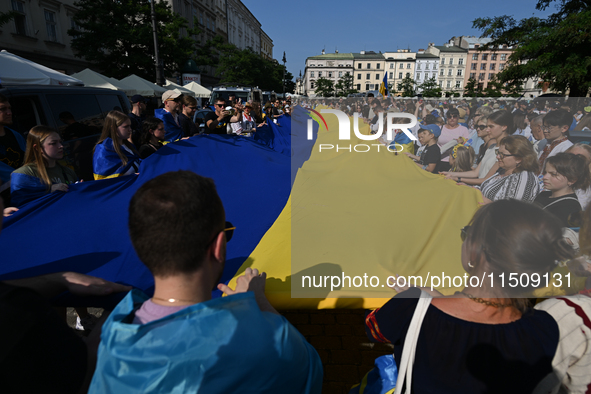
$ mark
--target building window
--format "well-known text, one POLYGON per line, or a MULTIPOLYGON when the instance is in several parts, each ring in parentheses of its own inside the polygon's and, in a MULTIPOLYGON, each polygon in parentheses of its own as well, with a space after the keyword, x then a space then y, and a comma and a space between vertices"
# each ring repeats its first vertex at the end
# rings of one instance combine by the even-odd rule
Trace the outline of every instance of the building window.
POLYGON ((428 63, 426 69, 429 70, 431 69, 431 65, 432 64, 428 63))
POLYGON ((404 75, 400 72, 398 75, 398 79, 402 79, 404 77, 401 75, 404 75))
POLYGON ((311 71, 310 75, 313 79, 315 76, 315 72, 313 71, 311 71))
POLYGON ((367 63, 367 69, 371 69, 371 64, 369 63, 367 63))
POLYGON ((56 17, 55 12, 50 11, 48 10, 44 10, 44 11, 48 41, 57 42, 57 38, 56 17))
POLYGON ((493 73, 489 73, 488 75, 488 79, 491 80, 493 79, 494 74, 493 73))
POLYGON ((497 59, 497 54, 491 54, 491 61, 496 61, 497 59))
POLYGON ((410 73, 406 73, 406 77, 410 77, 410 73))
POLYGON ((343 75, 343 72, 341 71, 340 72, 339 70, 338 75, 340 79, 343 75))
POLYGON ((392 79, 393 79, 393 72, 390 72, 389 74, 389 78, 392 79))
POLYGON ((367 83, 365 89, 368 90, 370 90, 370 85, 368 84, 367 83))
POLYGON ((25 6, 24 2, 15 0, 12 0, 12 8, 15 13, 14 19, 16 31, 16 34, 23 35, 27 35, 26 21, 25 6))
POLYGON ((449 79, 446 84, 446 87, 449 88, 451 87, 451 82, 449 79))
POLYGON ((444 65, 445 63, 445 58, 442 58, 441 60, 441 64, 444 65))
POLYGON ((451 76, 452 74, 452 69, 448 69, 448 76, 451 76))
POLYGON ((482 59, 483 61, 487 61, 488 59, 488 54, 482 54, 482 59))
POLYGON ((357 84, 356 86, 356 90, 360 91, 361 89, 361 84, 357 84))
POLYGON ((357 74, 357 80, 360 80, 361 78, 361 74, 357 74))
POLYGON ((458 60, 458 64, 461 65, 463 65, 464 61, 463 63, 463 58, 461 58, 458 60))
POLYGON ((500 60, 502 61, 506 61, 506 54, 501 54, 500 60))
POLYGON ((400 69, 403 69, 404 67, 404 63, 401 63, 400 65, 400 69))
POLYGON ((360 63, 358 63, 358 69, 361 69, 362 68, 362 64, 360 63))
POLYGON ((422 76, 421 73, 417 73, 417 79, 420 80, 422 76))
POLYGON ((453 65, 453 60, 455 59, 451 58, 449 60, 449 65, 453 65))
POLYGON ((376 74, 376 78, 374 79, 379 80, 380 78, 380 74, 376 74))
POLYGON ((457 72, 457 76, 462 76, 462 69, 458 69, 457 72))
POLYGON ((503 63, 499 64, 499 71, 500 71, 504 70, 505 66, 505 65, 506 64, 503 63))
POLYGON ((459 81, 456 81, 456 83, 455 88, 461 88, 461 81, 457 80, 459 81))
POLYGON ((320 79, 321 77, 322 79, 322 71, 319 71, 318 75, 320 79))
POLYGON ((470 73, 470 79, 475 79, 475 73, 470 73))
POLYGON ((390 69, 393 69, 394 67, 394 63, 390 63, 390 69))
POLYGON ((366 79, 369 80, 370 79, 370 75, 368 72, 366 75, 366 79))
POLYGON ((331 78, 333 77, 333 74, 330 70, 328 73, 328 77, 331 78))
POLYGON ((473 54, 472 56, 472 60, 476 60, 477 61, 479 57, 479 55, 477 54, 473 54))
POLYGON ((471 70, 475 70, 477 69, 477 65, 476 63, 472 63, 471 66, 471 70))
POLYGON ((314 81, 311 81, 311 89, 314 89, 314 81))
POLYGON ((490 66, 490 70, 495 70, 496 63, 495 65, 495 63, 491 63, 490 66))
POLYGON ((486 70, 486 63, 482 63, 480 69, 481 70, 486 70))
POLYGON ((444 75, 444 71, 442 70, 440 70, 440 76, 443 76, 444 75))
POLYGON ((409 69, 411 69, 411 63, 408 63, 406 68, 409 69))
POLYGON ((380 69, 380 65, 379 62, 376 66, 377 69, 380 69))
POLYGON ((484 80, 485 73, 481 73, 480 72, 479 77, 478 79, 480 80, 484 80))

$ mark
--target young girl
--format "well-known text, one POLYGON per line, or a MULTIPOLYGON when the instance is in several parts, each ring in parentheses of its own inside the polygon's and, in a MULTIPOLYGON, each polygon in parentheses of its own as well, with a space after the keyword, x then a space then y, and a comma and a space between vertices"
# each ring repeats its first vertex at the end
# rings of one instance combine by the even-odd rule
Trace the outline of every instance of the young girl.
POLYGON ((106 116, 102 133, 99 140, 94 149, 93 160, 94 178, 96 180, 134 174, 138 172, 141 161, 139 154, 133 144, 128 141, 132 133, 131 126, 131 122, 128 116, 118 111, 110 111, 106 116))
POLYGON ((586 189, 589 185, 591 181, 587 162, 582 156, 564 152, 548 158, 545 165, 543 180, 544 186, 546 190, 540 193, 534 201, 544 209, 558 217, 561 221, 564 227, 569 227, 568 219, 571 214, 576 213, 582 210, 581 206, 574 191, 578 189, 586 189))
POLYGON ((163 147, 162 141, 164 141, 165 135, 164 123, 161 119, 153 117, 149 117, 142 123, 142 133, 140 139, 141 147, 140 145, 139 154, 141 159, 145 159, 162 147, 163 147))
POLYGON ((63 158, 64 154, 60 135, 53 129, 47 126, 35 126, 30 131, 27 137, 24 165, 13 172, 11 176, 11 204, 17 207, 47 194, 59 191, 68 192, 68 184, 75 183, 78 179, 74 171, 61 165, 57 161, 63 158))
POLYGON ((472 170, 472 164, 474 161, 475 154, 472 147, 458 144, 459 145, 455 145, 450 156, 449 162, 451 167, 451 172, 464 172, 472 170))

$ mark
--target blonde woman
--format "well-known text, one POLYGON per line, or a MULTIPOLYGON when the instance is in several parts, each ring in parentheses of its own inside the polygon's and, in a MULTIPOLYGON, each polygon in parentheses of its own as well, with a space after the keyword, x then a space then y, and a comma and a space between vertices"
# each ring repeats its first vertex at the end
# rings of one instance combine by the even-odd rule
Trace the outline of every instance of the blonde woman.
POLYGON ((11 205, 18 207, 47 194, 60 191, 67 192, 69 184, 77 182, 78 179, 74 171, 59 164, 58 160, 62 159, 64 155, 62 140, 59 134, 53 129, 47 126, 35 126, 29 132, 27 138, 24 165, 13 172, 11 176, 11 205))
POLYGON ((133 144, 128 141, 132 132, 131 125, 131 121, 128 116, 118 111, 111 111, 106 116, 102 133, 99 140, 94 149, 93 158, 93 162, 94 176, 95 180, 110 178, 133 174, 138 172, 141 159, 137 150, 133 144))

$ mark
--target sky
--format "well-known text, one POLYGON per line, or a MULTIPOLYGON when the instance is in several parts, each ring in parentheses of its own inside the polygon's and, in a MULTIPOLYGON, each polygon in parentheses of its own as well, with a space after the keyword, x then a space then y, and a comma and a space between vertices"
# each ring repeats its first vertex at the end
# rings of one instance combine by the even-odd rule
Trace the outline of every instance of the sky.
POLYGON ((419 49, 427 49, 429 41, 441 46, 454 36, 469 35, 480 36, 481 32, 472 28, 472 21, 479 17, 491 17, 509 15, 518 20, 532 16, 545 17, 554 11, 553 6, 542 12, 535 10, 536 0, 496 0, 492 1, 468 0, 426 1, 375 0, 370 2, 362 2, 358 0, 300 0, 294 3, 278 1, 272 2, 260 0, 241 0, 261 23, 263 31, 274 41, 273 57, 280 62, 285 50, 287 61, 287 69, 296 77, 305 70, 305 61, 307 57, 320 55, 323 48, 329 53, 334 53, 336 48, 341 53, 367 51, 384 52, 410 48, 414 53, 419 49))

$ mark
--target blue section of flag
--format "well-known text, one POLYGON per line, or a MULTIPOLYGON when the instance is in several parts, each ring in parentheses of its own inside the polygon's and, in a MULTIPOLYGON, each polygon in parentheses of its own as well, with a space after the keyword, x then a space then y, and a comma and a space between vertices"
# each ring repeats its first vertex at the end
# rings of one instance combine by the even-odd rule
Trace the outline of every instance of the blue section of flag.
POLYGON ((388 83, 387 72, 385 72, 382 82, 379 89, 379 93, 382 94, 384 98, 388 96, 388 83))
POLYGON ((0 242, 4 262, 0 267, 0 279, 20 278, 67 270, 79 272, 134 286, 149 294, 153 291, 153 278, 137 257, 129 239, 127 226, 129 201, 137 189, 145 182, 165 172, 180 170, 190 170, 214 180, 226 211, 226 218, 237 227, 232 240, 228 245, 226 266, 222 279, 226 284, 236 273, 284 208, 290 193, 291 150, 289 137, 291 129, 288 119, 280 119, 281 127, 272 124, 257 131, 261 133, 256 142, 253 138, 224 135, 202 135, 168 144, 142 162, 139 174, 70 185, 70 192, 48 194, 28 204, 5 221, 0 242))

